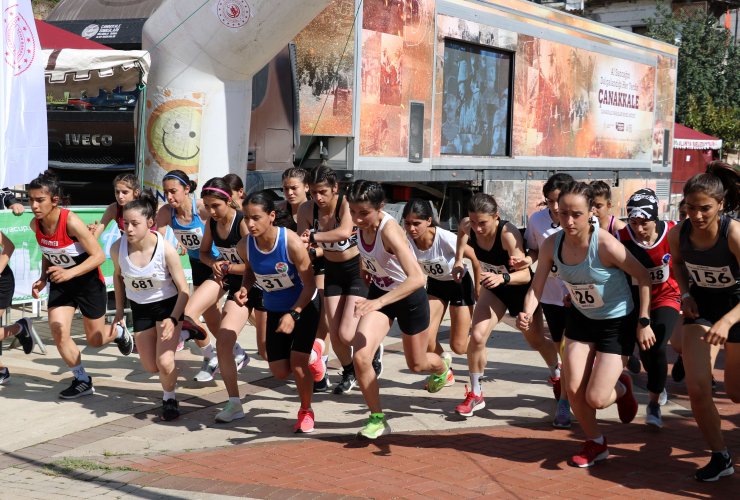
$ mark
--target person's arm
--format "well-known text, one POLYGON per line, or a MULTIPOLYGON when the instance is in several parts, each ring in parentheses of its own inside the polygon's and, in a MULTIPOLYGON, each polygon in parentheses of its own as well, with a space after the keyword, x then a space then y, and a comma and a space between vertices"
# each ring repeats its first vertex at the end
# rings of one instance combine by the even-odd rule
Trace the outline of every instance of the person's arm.
POLYGON ((471 226, 470 219, 467 217, 460 222, 458 228, 455 260, 452 273, 455 281, 460 282, 465 271, 463 263, 464 251, 469 239, 469 234, 471 226))
POLYGON ((354 224, 350 213, 349 204, 344 197, 340 209, 340 222, 339 227, 331 230, 314 233, 314 241, 318 243, 331 243, 343 241, 349 239, 354 232, 354 224))
MULTIPOLYGON (((740 303, 738 303, 713 324, 708 333, 705 335, 704 340, 711 345, 724 345, 727 341, 729 334, 729 330, 740 321, 740 303)), ((730 250, 739 265, 740 263, 740 223, 734 220, 731 221, 728 233, 728 242, 730 250)))
POLYGON ((245 269, 240 290, 235 295, 235 302, 240 306, 246 306, 248 299, 248 293, 257 280, 249 262, 247 252, 247 246, 248 238, 246 237, 241 240, 237 246, 237 251, 242 261, 245 262, 245 269))
POLYGON ((537 259, 538 245, 536 236, 534 233, 532 225, 532 218, 530 215, 524 237, 524 241, 526 250, 524 258, 519 258, 514 256, 510 257, 509 266, 511 269, 518 270, 525 269, 531 266, 537 259))
POLYGON ((0 246, 2 250, 0 254, 0 274, 4 271, 15 249, 13 242, 0 230, 0 246))
MULTIPOLYGON (((178 294, 176 303, 172 311, 171 316, 177 319, 182 316, 189 298, 189 286, 186 280, 179 255, 173 246, 168 241, 162 240, 165 246, 165 262, 174 283, 178 290, 178 294)), ((170 339, 176 330, 176 327, 172 319, 167 318, 162 321, 163 330, 161 338, 165 341, 170 339)))
MULTIPOLYGON (((509 256, 509 261, 513 260, 520 262, 524 260, 524 254, 523 239, 519 230, 512 223, 508 223, 501 228, 501 241, 503 249, 506 250, 509 256)), ((490 288, 501 286, 521 285, 530 283, 531 278, 531 274, 528 266, 523 269, 517 270, 509 273, 509 282, 507 283, 502 274, 492 273, 485 273, 483 279, 483 286, 490 288)))
POLYGON ((113 281, 114 289, 116 311, 112 326, 119 323, 123 326, 125 323, 125 317, 124 312, 126 296, 125 295, 125 287, 119 263, 119 259, 120 239, 112 243, 110 250, 111 259, 114 265, 113 281))
MULTIPOLYGON (((297 218, 296 225, 297 223, 297 235, 303 235, 306 231, 310 231, 313 225, 313 201, 307 200, 300 205, 298 209, 297 218)), ((286 204, 287 207, 287 201, 286 204)))
POLYGON ((162 236, 166 237, 166 230, 167 226, 171 226, 171 207, 168 205, 164 205, 158 209, 155 219, 155 223, 157 230, 162 236))
MULTIPOLYGON (((288 252, 290 259, 294 264, 301 280, 303 284, 303 289, 291 309, 300 314, 303 310, 311 301, 316 291, 316 285, 312 267, 308 253, 303 243, 298 235, 286 229, 288 252)), ((280 319, 276 332, 281 333, 290 334, 296 325, 290 313, 285 313, 280 319)))
POLYGON ((684 317, 694 319, 698 317, 698 307, 690 292, 689 277, 687 269, 680 250, 680 232, 683 222, 678 222, 670 231, 668 235, 668 241, 670 246, 671 258, 671 270, 678 284, 681 295, 681 306, 684 317))
POLYGON ((540 259, 531 284, 525 296, 523 308, 522 312, 517 317, 517 328, 523 331, 528 331, 531 325, 533 315, 538 306, 553 263, 554 248, 555 235, 552 235, 544 241, 540 254, 540 259))
POLYGON ((88 229, 90 230, 93 235, 95 239, 99 239, 101 234, 102 234, 110 221, 113 220, 116 214, 117 207, 117 203, 114 202, 107 207, 100 221, 96 221, 93 223, 88 225, 88 229))
POLYGON ((217 270, 214 265, 218 261, 213 256, 211 251, 213 247, 213 240, 210 227, 210 220, 208 220, 205 225, 204 232, 201 242, 199 253, 200 261, 214 270, 214 276, 218 278, 223 274, 219 265, 217 270))
POLYGON ((65 282, 94 270, 104 263, 106 259, 105 254, 103 250, 82 220, 74 213, 70 212, 67 219, 67 232, 70 237, 75 237, 89 256, 81 263, 69 268, 65 268, 58 266, 52 266, 48 267, 48 275, 52 282, 57 283, 65 282))
MULTIPOLYGON (((599 258, 605 266, 617 267, 634 278, 637 282, 639 297, 639 317, 650 318, 650 310, 652 282, 648 271, 615 237, 605 230, 599 230, 599 258)), ((648 350, 655 342, 655 336, 650 326, 643 327, 638 323, 637 330, 637 340, 642 350, 648 350)))
POLYGON ((410 246, 403 230, 393 219, 384 225, 383 231, 380 235, 383 244, 387 251, 395 255, 407 279, 393 289, 374 300, 358 299, 355 308, 355 317, 361 317, 370 312, 379 310, 386 305, 397 302, 409 296, 418 289, 424 286, 426 279, 410 246))
POLYGON ((612 235, 616 237, 617 233, 627 225, 617 217, 615 216, 614 222, 612 227, 613 233, 612 235))
POLYGON ((18 216, 22 214, 25 210, 23 206, 19 201, 12 193, 7 187, 2 190, 3 194, 3 201, 6 208, 11 209, 14 215, 18 216))

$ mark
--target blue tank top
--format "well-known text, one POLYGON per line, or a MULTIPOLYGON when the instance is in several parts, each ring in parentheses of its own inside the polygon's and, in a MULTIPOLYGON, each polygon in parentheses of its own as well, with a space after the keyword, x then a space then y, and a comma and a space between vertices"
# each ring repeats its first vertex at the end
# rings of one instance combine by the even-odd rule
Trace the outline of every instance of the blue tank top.
MULTIPOLYGON (((192 221, 186 225, 181 224, 177 219, 175 208, 171 208, 171 226, 179 243, 186 249, 190 259, 199 261, 200 244, 205 230, 205 224, 199 215, 195 198, 191 198, 192 202, 192 221)), ((211 252, 213 258, 218 258, 219 253, 213 244, 211 252)))
POLYGON ((250 266, 256 277, 256 284, 263 292, 263 303, 266 310, 273 312, 286 312, 290 310, 303 290, 303 284, 294 265, 289 258, 287 243, 287 229, 280 226, 274 247, 266 252, 259 249, 254 238, 248 234, 247 243, 247 255, 250 266))
POLYGON ((570 293, 572 304, 584 315, 593 320, 613 319, 623 317, 632 312, 634 306, 628 281, 624 272, 618 268, 608 268, 601 263, 598 253, 598 229, 593 229, 586 258, 581 262, 575 265, 567 265, 562 262, 561 255, 564 232, 557 232, 555 243, 554 261, 555 267, 553 271, 563 282, 570 293))

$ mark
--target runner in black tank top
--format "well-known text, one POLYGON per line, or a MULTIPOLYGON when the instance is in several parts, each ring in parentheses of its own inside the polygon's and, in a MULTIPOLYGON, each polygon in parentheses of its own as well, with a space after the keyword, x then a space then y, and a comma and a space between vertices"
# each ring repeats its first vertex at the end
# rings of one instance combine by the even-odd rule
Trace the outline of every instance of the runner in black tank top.
MULTIPOLYGON (((480 381, 486 365, 486 343, 492 331, 508 310, 511 315, 516 315, 522 310, 525 295, 531 280, 531 272, 529 268, 514 271, 509 268, 510 259, 524 260, 524 247, 522 234, 512 223, 499 219, 497 201, 492 196, 478 192, 471 199, 468 208, 470 217, 463 220, 458 229, 458 238, 455 268, 453 275, 462 270, 462 258, 465 245, 469 243, 474 250, 481 267, 481 282, 475 286, 482 286, 473 314, 472 329, 467 354, 472 389, 466 391, 464 402, 456 407, 456 413, 465 416, 472 416, 474 412, 485 407, 480 381)), ((524 335, 528 342, 533 348, 539 351, 552 373, 558 366, 557 350, 552 342, 545 338, 541 320, 524 335)))
POLYGON ((692 177, 686 184, 684 189, 688 218, 670 232, 669 241, 674 265, 673 269, 682 293, 682 308, 684 315, 683 342, 683 358, 686 371, 686 382, 695 419, 712 453, 710 463, 696 471, 695 478, 701 481, 712 481, 734 473, 732 458, 722 436, 720 416, 712 399, 712 367, 709 353, 712 346, 725 345, 725 387, 727 394, 734 403, 740 402, 740 300, 739 294, 740 270, 740 223, 723 214, 737 209, 740 194, 738 190, 738 176, 730 166, 721 162, 712 162, 706 173, 692 177), (693 282, 689 288, 689 277, 693 282))

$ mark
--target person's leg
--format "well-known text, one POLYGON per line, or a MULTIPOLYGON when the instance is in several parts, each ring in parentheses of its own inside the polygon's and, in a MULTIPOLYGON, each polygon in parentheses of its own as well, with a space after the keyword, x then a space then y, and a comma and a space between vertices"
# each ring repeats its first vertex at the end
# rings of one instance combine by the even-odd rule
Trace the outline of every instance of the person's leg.
POLYGON ((239 397, 237 377, 237 367, 235 362, 233 353, 238 335, 246 323, 248 318, 248 312, 246 308, 240 306, 231 300, 227 300, 223 306, 222 315, 219 328, 216 334, 216 350, 218 358, 221 375, 229 397, 239 397))
POLYGON ((596 352, 592 370, 590 376, 585 396, 585 402, 595 410, 604 409, 615 403, 619 397, 625 394, 625 389, 618 380, 623 371, 623 357, 619 354, 596 352))
POLYGON ((450 306, 450 320, 451 324, 450 333, 450 349, 456 354, 461 355, 466 353, 468 345, 470 333, 471 323, 474 307, 464 305, 462 306, 450 306))
POLYGON ((492 331, 505 314, 506 310, 504 303, 489 290, 483 289, 474 310, 472 322, 472 329, 467 351, 468 366, 471 379, 471 392, 479 397, 482 393, 480 387, 480 378, 483 374, 487 363, 486 344, 492 331))
POLYGON ((402 333, 402 341, 404 354, 408 368, 415 373, 429 372, 439 375, 445 372, 447 368, 441 357, 437 353, 428 351, 429 344, 428 337, 428 333, 426 330, 412 335, 402 333))
POLYGON ((83 316, 83 324, 87 342, 89 346, 98 348, 107 344, 116 339, 117 333, 115 325, 107 325, 105 322, 105 315, 95 319, 88 318, 83 316))
POLYGON ((160 370, 157 364, 157 338, 158 334, 155 326, 153 327, 134 334, 136 343, 139 353, 139 358, 143 369, 149 373, 156 373, 160 370))
POLYGON ((268 360, 266 346, 266 334, 267 312, 262 310, 254 310, 254 316, 255 320, 254 324, 256 332, 256 336, 258 352, 261 358, 266 361, 268 360))
POLYGON ((438 333, 440 325, 446 311, 447 304, 437 297, 429 296, 428 301, 429 301, 430 319, 429 327, 427 331, 428 346, 427 348, 428 352, 440 355, 445 351, 438 340, 438 333))
POLYGON ((313 392, 313 377, 309 369, 309 358, 310 354, 296 351, 291 351, 290 358, 290 370, 293 374, 302 409, 310 409, 313 392))
POLYGON ((323 302, 329 329, 332 347, 335 354, 343 367, 352 363, 352 356, 350 344, 358 323, 360 319, 354 318, 354 306, 356 302, 356 297, 337 295, 324 298, 323 302))
POLYGON ((180 323, 176 326, 173 335, 167 340, 162 340, 162 323, 157 321, 156 328, 156 342, 155 346, 156 352, 156 364, 159 374, 159 378, 164 392, 174 394, 177 380, 177 371, 175 361, 175 355, 180 333, 181 327, 180 323))
POLYGON ((734 403, 740 403, 740 343, 736 342, 729 342, 725 344, 725 379, 724 383, 727 394, 734 403))
POLYGON ((71 368, 75 367, 81 364, 81 354, 79 349, 71 337, 71 326, 75 311, 75 307, 67 306, 62 306, 58 307, 53 307, 48 310, 48 320, 49 326, 53 339, 61 357, 67 366, 71 368))
POLYGON ((353 342, 353 360, 356 377, 367 405, 371 413, 382 413, 377 378, 372 365, 374 354, 390 329, 392 321, 388 316, 378 311, 374 311, 367 314, 360 319, 353 342))
POLYGON ((659 398, 665 387, 667 376, 667 366, 666 347, 678 319, 679 315, 677 310, 669 307, 659 307, 651 312, 651 326, 656 338, 655 344, 645 351, 640 349, 640 358, 647 373, 649 397, 652 406, 659 405, 659 398))
POLYGON ((565 386, 572 409, 588 440, 592 440, 601 436, 596 419, 596 412, 594 407, 588 404, 586 397, 595 355, 594 344, 576 341, 566 338, 563 356, 564 365, 567 366, 567 375, 565 381, 565 386))
MULTIPOLYGON (((202 315, 207 321, 209 320, 214 327, 219 323, 221 318, 216 318, 212 308, 217 304, 219 299, 225 292, 223 288, 217 283, 210 278, 197 288, 189 298, 188 302, 185 308, 184 314, 193 325, 201 329, 205 330, 205 326, 200 320, 202 315)), ((219 328, 215 328, 212 333, 219 328)))
POLYGON ((547 367, 551 372, 551 377, 554 377, 554 372, 558 366, 558 353, 557 349, 549 339, 545 337, 544 330, 544 320, 541 308, 537 308, 533 317, 532 325, 528 331, 522 332, 528 344, 539 353, 545 362, 547 367))

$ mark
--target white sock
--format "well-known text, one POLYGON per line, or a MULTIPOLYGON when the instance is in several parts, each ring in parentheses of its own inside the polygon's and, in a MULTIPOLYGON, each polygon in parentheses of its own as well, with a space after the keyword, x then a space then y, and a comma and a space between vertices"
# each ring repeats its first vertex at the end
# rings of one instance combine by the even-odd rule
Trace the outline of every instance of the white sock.
POLYGON ((229 402, 233 402, 232 403, 241 405, 241 401, 240 397, 229 397, 229 402))
POLYGON ((476 373, 470 372, 471 390, 476 396, 480 396, 482 391, 481 387, 480 380, 483 374, 481 373, 476 373))
POLYGON ((88 382, 90 381, 90 377, 86 372, 84 367, 83 368, 82 364, 70 368, 75 378, 81 381, 88 382))
POLYGON ((604 439, 603 435, 602 435, 597 438, 592 440, 593 441, 598 444, 604 444, 604 439))
POLYGON ((210 359, 214 357, 215 353, 215 348, 213 344, 209 343, 208 345, 202 348, 201 349, 204 357, 210 359))
POLYGON ((554 367, 549 368, 551 375, 552 378, 560 378, 560 366, 557 362, 554 367))
POLYGON ((170 399, 176 399, 176 393, 173 389, 173 391, 163 391, 163 401, 166 401, 170 399))

